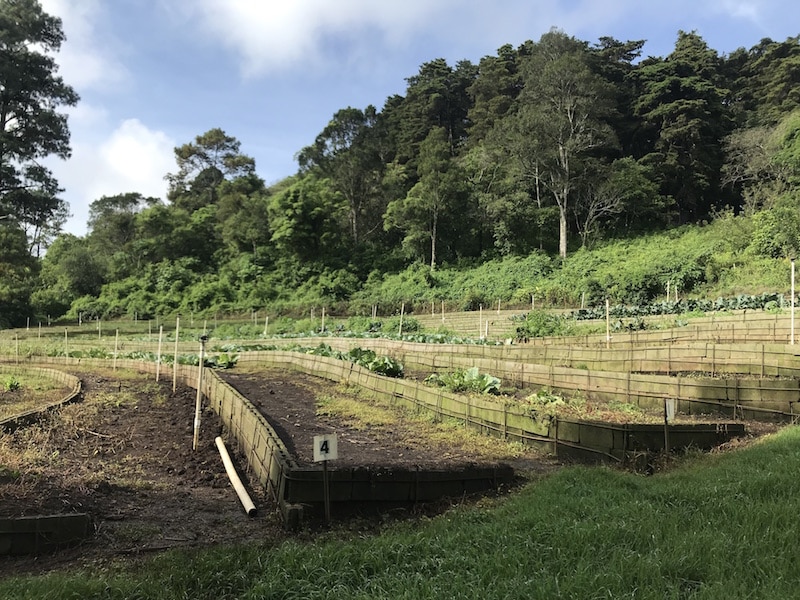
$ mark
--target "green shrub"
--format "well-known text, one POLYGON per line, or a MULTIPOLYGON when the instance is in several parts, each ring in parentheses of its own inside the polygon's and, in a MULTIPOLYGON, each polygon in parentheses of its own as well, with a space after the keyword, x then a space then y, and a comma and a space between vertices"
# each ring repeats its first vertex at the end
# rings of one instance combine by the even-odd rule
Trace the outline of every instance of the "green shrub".
POLYGON ((526 313, 520 322, 517 318, 518 324, 516 330, 516 336, 517 340, 522 341, 532 338, 554 336, 562 336, 570 334, 571 326, 564 317, 537 310, 526 313))
MULTIPOLYGON (((384 320, 381 329, 384 334, 391 335, 397 335, 400 331, 400 326, 401 320, 399 314, 388 318, 384 320)), ((407 334, 419 332, 422 328, 419 322, 415 318, 404 315, 402 319, 402 333, 407 334)))
POLYGON ((458 369, 451 373, 435 373, 427 377, 424 381, 429 384, 443 387, 450 391, 457 393, 462 392, 468 392, 484 394, 489 394, 498 393, 502 382, 499 378, 486 374, 481 374, 476 366, 468 369, 458 369))

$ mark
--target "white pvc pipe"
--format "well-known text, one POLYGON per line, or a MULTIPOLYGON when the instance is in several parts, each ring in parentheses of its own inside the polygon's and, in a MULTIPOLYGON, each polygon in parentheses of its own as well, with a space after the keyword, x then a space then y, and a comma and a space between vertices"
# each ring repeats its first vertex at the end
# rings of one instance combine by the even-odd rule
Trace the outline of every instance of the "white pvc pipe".
POLYGON ((248 516, 254 516, 256 512, 256 508, 240 479, 231 460, 228 452, 221 437, 215 437, 215 443, 219 451, 228 476, 242 504, 245 511, 248 516))

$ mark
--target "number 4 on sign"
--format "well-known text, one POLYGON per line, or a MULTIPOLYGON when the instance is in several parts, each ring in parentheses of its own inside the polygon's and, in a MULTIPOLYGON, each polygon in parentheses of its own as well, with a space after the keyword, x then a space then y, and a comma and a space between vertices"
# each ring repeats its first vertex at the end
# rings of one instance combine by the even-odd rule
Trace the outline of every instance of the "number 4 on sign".
POLYGON ((338 457, 338 451, 337 436, 334 434, 326 434, 328 435, 314 436, 314 462, 318 462, 332 460, 336 460, 338 457))

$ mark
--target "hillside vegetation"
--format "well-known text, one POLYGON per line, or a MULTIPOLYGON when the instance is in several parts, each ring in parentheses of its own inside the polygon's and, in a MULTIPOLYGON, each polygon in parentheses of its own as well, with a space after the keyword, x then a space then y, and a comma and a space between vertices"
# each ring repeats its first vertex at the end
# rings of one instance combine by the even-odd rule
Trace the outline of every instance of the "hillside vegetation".
POLYGON ((0 131, 0 327, 58 319, 140 317, 267 310, 273 314, 298 315, 318 306, 340 314, 390 313, 444 300, 464 309, 504 302, 524 307, 539 297, 544 304, 575 307, 603 302, 642 303, 675 291, 684 296, 786 290, 787 262, 800 246, 800 36, 781 41, 768 39, 722 56, 695 32, 677 32, 674 48, 666 57, 647 56, 645 40, 581 40, 555 28, 516 47, 505 45, 477 61, 432 59, 406 78, 405 94, 388 97, 382 107, 343 107, 307 146, 297 150, 298 172, 269 186, 258 175, 254 159, 241 153, 241 141, 216 127, 175 148, 176 171, 165 174, 169 190, 164 198, 146 197, 136 190, 92 201, 85 237, 60 233, 67 212, 56 181, 36 162, 42 155, 69 155, 67 117, 56 110, 79 100, 53 70, 62 35, 59 21, 46 15, 36 0, 0 4, 0 18, 14 30, 14 42, 0 48, 3 65, 35 60, 41 73, 0 72, 19 93, 0 100, 3 116, 26 119, 27 126, 0 131))

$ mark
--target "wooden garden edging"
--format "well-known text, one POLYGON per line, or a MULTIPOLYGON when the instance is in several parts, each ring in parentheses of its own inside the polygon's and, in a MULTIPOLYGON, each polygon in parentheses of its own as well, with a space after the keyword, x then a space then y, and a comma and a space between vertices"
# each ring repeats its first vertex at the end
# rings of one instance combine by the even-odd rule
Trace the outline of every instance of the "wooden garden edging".
POLYGON ((53 409, 75 401, 81 397, 82 387, 80 379, 74 376, 55 369, 30 367, 21 368, 17 366, 9 368, 5 365, 0 365, 0 373, 9 373, 13 374, 31 372, 44 376, 71 387, 71 391, 58 401, 22 412, 0 420, 0 430, 12 430, 22 425, 35 421, 43 414, 53 409))
POLYGON ((84 512, 71 514, 9 518, 0 518, 0 555, 22 555, 35 554, 52 551, 62 547, 79 543, 91 534, 92 528, 90 516, 84 512))
MULTIPOLYGON (((540 416, 528 408, 453 393, 412 380, 383 377, 350 362, 314 355, 275 351, 244 353, 239 359, 242 364, 258 364, 294 369, 333 381, 353 384, 395 404, 417 411, 423 410, 433 414, 437 419, 448 418, 460 420, 467 426, 484 434, 550 450, 559 456, 577 458, 594 462, 609 460, 617 462, 626 460, 629 453, 660 451, 664 449, 664 426, 629 423, 620 425, 555 418, 549 415, 540 416)), ((744 423, 713 424, 670 424, 669 429, 670 450, 693 446, 703 450, 745 434, 744 423)))
MULTIPOLYGON (((202 392, 247 463, 247 468, 276 501, 287 526, 294 527, 307 518, 320 515, 323 505, 322 468, 298 465, 265 417, 240 393, 221 379, 213 369, 205 368, 202 392)), ((393 469, 330 469, 330 494, 334 509, 347 510, 356 503, 375 507, 432 501, 447 496, 455 496, 492 489, 511 483, 514 476, 513 468, 502 466, 429 471, 393 469)), ((176 375, 179 382, 197 389, 197 366, 179 365, 176 375)), ((130 360, 117 360, 117 368, 130 368, 155 374, 155 363, 130 360)), ((110 366, 109 359, 72 359, 57 358, 58 362, 76 365, 110 366)), ((341 361, 329 361, 341 369, 350 365, 341 361)))
POLYGON ((677 399, 679 413, 688 414, 724 413, 734 418, 745 417, 760 420, 793 421, 800 412, 800 378, 780 379, 751 375, 743 377, 732 376, 723 378, 689 375, 671 376, 667 373, 690 372, 709 367, 709 371, 751 373, 755 370, 769 374, 800 375, 800 347, 757 344, 743 349, 712 344, 702 344, 674 349, 667 347, 635 350, 614 349, 478 345, 424 344, 383 339, 327 338, 325 343, 344 352, 355 346, 373 349, 376 353, 390 355, 411 369, 437 372, 476 366, 483 372, 499 377, 504 383, 521 388, 546 387, 559 392, 580 393, 591 399, 626 401, 647 409, 659 409, 665 398, 677 399), (584 367, 587 362, 608 367, 615 370, 596 370, 584 367), (742 356, 749 356, 755 365, 744 360, 742 356), (630 372, 638 368, 647 372, 630 372), (538 362, 522 362, 528 359, 538 362))
MULTIPOLYGON (((622 461, 637 453, 658 451, 664 448, 663 426, 629 424, 614 425, 540 417, 528 409, 450 393, 440 388, 433 388, 416 381, 383 377, 347 361, 293 352, 249 352, 240 354, 239 363, 294 369, 333 381, 354 384, 400 406, 433 413, 438 419, 449 418, 462 420, 468 426, 485 434, 551 450, 558 455, 585 461, 622 461)), ((288 526, 294 526, 310 515, 319 514, 323 502, 322 469, 318 467, 302 467, 295 462, 278 435, 252 403, 224 381, 212 369, 206 369, 202 392, 246 460, 248 468, 275 499, 288 526)), ((510 467, 499 466, 451 471, 431 471, 387 469, 332 469, 330 473, 331 499, 334 505, 344 508, 354 503, 370 503, 377 505, 418 502, 489 489, 511 482, 514 474, 510 467)), ((708 448, 745 433, 743 423, 732 423, 724 425, 669 425, 670 449, 690 446, 708 448)), ((197 367, 178 365, 177 376, 181 382, 192 387, 197 386, 197 367)), ((155 372, 155 363, 120 359, 118 367, 155 372)), ((68 364, 109 365, 108 359, 65 359, 68 364)))
MULTIPOLYGON (((41 516, 0 518, 0 555, 22 555, 46 552, 81 541, 91 534, 91 519, 86 513, 41 516)), ((54 369, 30 367, 9 369, 4 365, 0 365, 0 373, 22 374, 32 372, 71 386, 71 391, 61 400, 8 417, 0 421, 0 430, 12 430, 36 420, 46 412, 74 401, 81 396, 81 380, 74 376, 54 369)))

